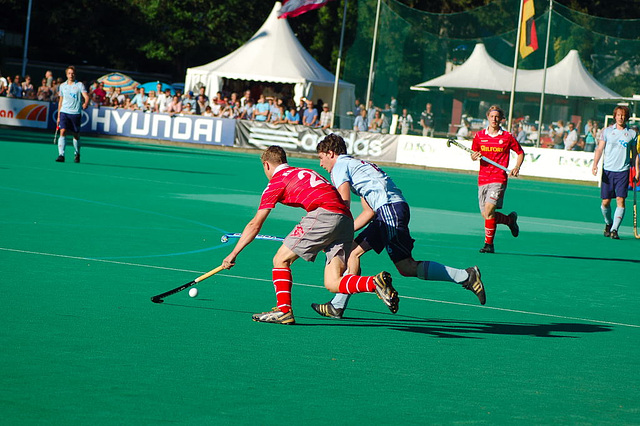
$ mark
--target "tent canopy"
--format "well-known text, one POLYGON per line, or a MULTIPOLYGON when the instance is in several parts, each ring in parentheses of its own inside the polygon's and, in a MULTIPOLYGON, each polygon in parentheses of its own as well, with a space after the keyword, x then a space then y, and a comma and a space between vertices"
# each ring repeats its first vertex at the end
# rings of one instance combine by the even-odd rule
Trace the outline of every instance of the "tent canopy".
MULTIPOLYGON (((412 90, 428 90, 434 88, 466 89, 510 92, 513 78, 513 68, 502 64, 491 57, 487 52, 484 44, 478 43, 467 61, 449 73, 411 87, 412 90)), ((604 99, 620 98, 620 96, 596 80, 584 67, 576 50, 571 50, 564 59, 548 69, 545 85, 545 94, 569 97, 578 97, 604 99)), ((516 85, 516 91, 520 93, 541 93, 544 75, 544 69, 537 70, 518 70, 516 85)))
MULTIPOLYGON (((328 89, 333 87, 335 76, 316 61, 304 48, 294 34, 286 19, 278 19, 281 2, 276 2, 269 16, 260 28, 245 44, 226 56, 205 65, 189 68, 187 72, 185 85, 188 90, 195 90, 198 85, 205 84, 207 95, 211 96, 222 88, 222 78, 277 83, 295 84, 295 103, 302 97, 317 99, 322 92, 324 102, 331 102, 332 91, 328 89)), ((340 80, 338 111, 347 111, 355 101, 355 85, 340 80)))

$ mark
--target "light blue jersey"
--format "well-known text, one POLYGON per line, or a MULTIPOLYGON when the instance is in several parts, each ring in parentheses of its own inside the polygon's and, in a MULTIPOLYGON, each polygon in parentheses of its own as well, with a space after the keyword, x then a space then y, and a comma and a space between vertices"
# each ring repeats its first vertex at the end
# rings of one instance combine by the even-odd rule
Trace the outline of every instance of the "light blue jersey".
POLYGON ((349 182, 352 192, 359 196, 364 198, 372 209, 376 211, 381 207, 387 204, 402 202, 406 202, 401 191, 388 176, 385 172, 372 163, 354 158, 348 155, 340 155, 333 167, 331 173, 332 184, 337 188, 345 182, 349 182))
POLYGON ((87 92, 83 82, 75 82, 71 84, 64 82, 59 86, 60 95, 62 98, 62 104, 60 112, 67 114, 81 114, 82 110, 83 98, 82 94, 87 92))
POLYGON ((626 127, 620 131, 615 124, 604 129, 600 139, 605 141, 603 169, 608 171, 617 172, 629 170, 630 166, 630 154, 634 148, 637 142, 637 136, 635 131, 626 127))

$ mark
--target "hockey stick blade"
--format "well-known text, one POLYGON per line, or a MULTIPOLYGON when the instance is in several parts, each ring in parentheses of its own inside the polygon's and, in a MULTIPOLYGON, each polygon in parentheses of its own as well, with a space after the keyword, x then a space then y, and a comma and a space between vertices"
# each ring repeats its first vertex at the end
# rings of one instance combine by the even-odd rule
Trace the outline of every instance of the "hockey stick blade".
MULTIPOLYGON (((285 239, 284 238, 275 236, 265 235, 260 234, 256 235, 255 239, 263 240, 267 240, 281 242, 285 239)), ((224 234, 221 238, 221 242, 226 243, 230 239, 236 239, 241 237, 242 233, 226 233, 228 234, 224 234)))
MULTIPOLYGON (((474 152, 474 151, 464 145, 460 143, 456 140, 450 137, 447 141, 447 147, 454 145, 458 147, 471 154, 475 153, 474 152)), ((495 166, 509 174, 511 170, 499 164, 492 160, 491 160, 484 156, 479 157, 486 162, 495 166)))
POLYGON ((198 277, 192 281, 188 283, 182 285, 176 288, 152 297, 151 296, 151 301, 158 304, 163 303, 165 298, 169 296, 182 291, 202 281, 219 272, 225 268, 222 265, 198 277))

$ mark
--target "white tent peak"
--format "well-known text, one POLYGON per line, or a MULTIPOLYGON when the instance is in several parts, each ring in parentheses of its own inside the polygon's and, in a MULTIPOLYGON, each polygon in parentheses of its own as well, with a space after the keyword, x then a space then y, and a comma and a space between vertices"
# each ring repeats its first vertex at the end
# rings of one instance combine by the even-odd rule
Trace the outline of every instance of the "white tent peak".
MULTIPOLYGON (((469 59, 451 72, 412 87, 413 90, 428 90, 428 88, 446 88, 484 90, 505 92, 510 92, 513 78, 513 68, 500 63, 489 55, 483 43, 477 43, 469 59)), ((594 78, 584 66, 576 50, 571 50, 562 60, 553 66, 547 68, 545 87, 546 94, 570 97, 580 97, 604 99, 619 98, 621 96, 609 89, 594 78)), ((517 75, 516 92, 523 93, 541 93, 544 74, 544 69, 528 70, 519 69, 517 75)))
MULTIPOLYGON (((295 84, 294 97, 296 104, 301 97, 317 99, 321 98, 326 102, 330 102, 333 96, 332 90, 335 80, 334 74, 327 70, 310 55, 295 36, 287 20, 277 18, 282 3, 276 2, 271 12, 263 24, 247 42, 231 53, 210 63, 188 69, 185 84, 186 90, 194 90, 201 85, 206 85, 206 93, 210 96, 222 89, 223 78, 252 81, 295 84)), ((355 97, 355 85, 340 80, 339 85, 338 114, 344 113, 353 105, 355 97)))
POLYGON ((333 81, 333 74, 320 65, 306 50, 296 37, 286 19, 278 19, 278 14, 281 6, 281 2, 276 2, 269 16, 255 34, 243 45, 230 54, 210 63, 191 69, 201 71, 209 71, 214 70, 219 73, 230 74, 230 78, 254 80, 257 73, 261 75, 259 81, 265 81, 282 83, 301 82, 307 81, 314 82, 320 82, 333 81))

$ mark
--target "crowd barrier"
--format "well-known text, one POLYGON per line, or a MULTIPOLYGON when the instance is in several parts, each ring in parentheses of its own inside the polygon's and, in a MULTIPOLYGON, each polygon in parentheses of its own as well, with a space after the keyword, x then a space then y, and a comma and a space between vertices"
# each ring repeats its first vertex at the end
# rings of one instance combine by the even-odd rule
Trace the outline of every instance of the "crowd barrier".
MULTIPOLYGON (((359 158, 374 161, 458 170, 478 171, 478 162, 472 161, 468 153, 456 147, 447 147, 446 139, 404 135, 394 135, 335 129, 319 129, 298 125, 279 125, 241 120, 149 113, 104 107, 98 108, 89 107, 83 112, 81 132, 127 137, 262 149, 270 145, 279 145, 291 152, 315 154, 317 143, 326 135, 333 132, 342 136, 346 141, 349 153, 359 158)), ((592 175, 594 153, 528 147, 524 147, 525 159, 520 172, 523 177, 529 176, 592 182, 599 182, 599 176, 592 175)), ((0 97, 0 125, 50 129, 56 129, 57 104, 53 103, 0 97)), ((511 165, 515 164, 515 154, 511 153, 511 165)), ((470 148, 471 141, 461 141, 470 148)))

